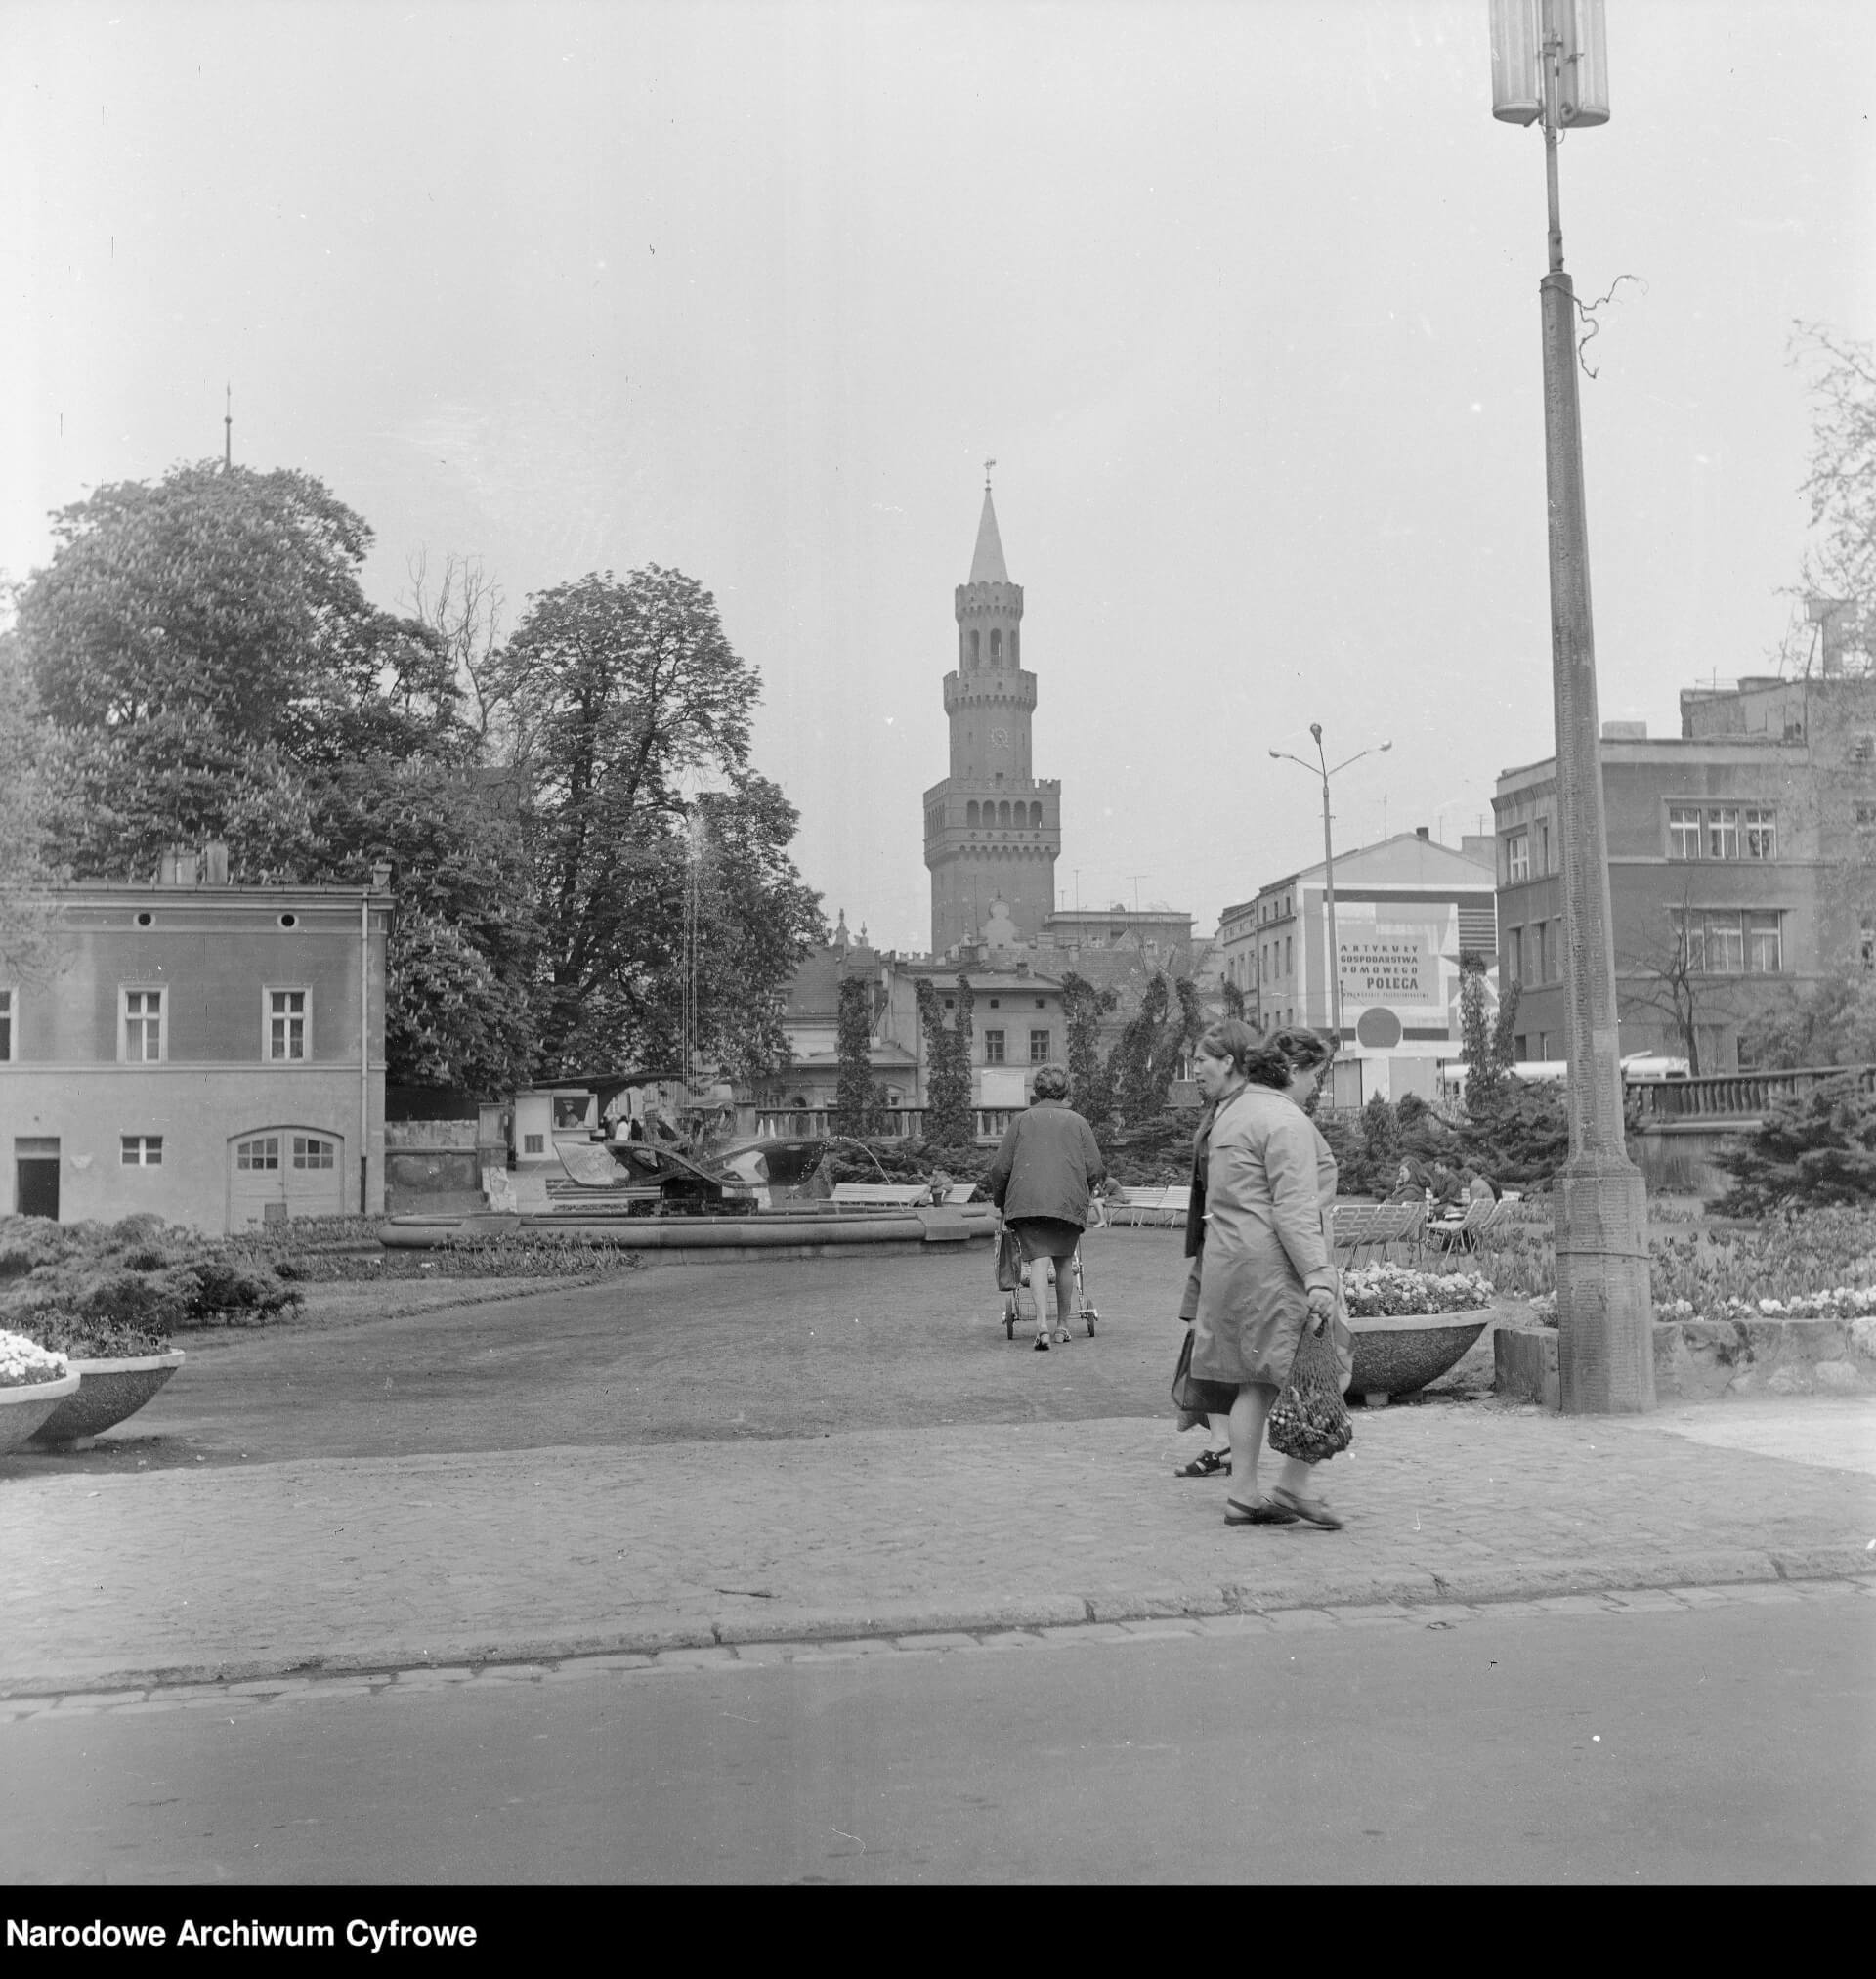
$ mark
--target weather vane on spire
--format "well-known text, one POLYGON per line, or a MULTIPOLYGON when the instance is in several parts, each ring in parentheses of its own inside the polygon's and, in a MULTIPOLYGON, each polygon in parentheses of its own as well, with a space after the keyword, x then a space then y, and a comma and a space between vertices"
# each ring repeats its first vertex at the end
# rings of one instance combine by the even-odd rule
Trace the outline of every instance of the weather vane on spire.
POLYGON ((991 487, 991 472, 998 462, 993 458, 987 458, 984 463, 986 475, 986 491, 989 492, 991 487))

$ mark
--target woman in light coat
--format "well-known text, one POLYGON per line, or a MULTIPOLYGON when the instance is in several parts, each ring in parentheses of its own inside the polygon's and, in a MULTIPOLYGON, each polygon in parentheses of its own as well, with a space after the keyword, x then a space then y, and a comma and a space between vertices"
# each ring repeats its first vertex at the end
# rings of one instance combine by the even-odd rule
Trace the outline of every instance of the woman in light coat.
POLYGON ((1208 1162, 1204 1246, 1192 1269, 1198 1282, 1191 1373, 1200 1380, 1235 1384, 1238 1393, 1230 1413, 1232 1493, 1224 1514, 1229 1525, 1287 1524, 1299 1519, 1333 1529, 1343 1522, 1309 1489, 1309 1464, 1288 1457, 1267 1499, 1258 1492, 1258 1468, 1270 1409, 1289 1378, 1305 1324, 1313 1333, 1331 1327, 1344 1388, 1352 1372, 1352 1339, 1340 1317, 1341 1299, 1327 1221, 1335 1196, 1337 1166, 1320 1133, 1302 1111, 1332 1056, 1331 1045, 1308 1030, 1283 1030, 1261 1045, 1246 1024, 1226 1019, 1200 1038, 1195 1067, 1202 1094, 1214 1106, 1208 1162))
MULTIPOLYGON (((1086 1226, 1092 1189, 1106 1176, 1105 1164, 1091 1129, 1066 1102, 1069 1077, 1061 1067, 1045 1064, 1033 1075, 1031 1107, 1011 1121, 984 1181, 987 1191, 1021 1243, 1026 1265, 1045 1256, 1052 1261, 1058 1340, 1066 1343, 1074 1299, 1072 1261, 1086 1226)), ((1047 1351, 1050 1342, 1047 1315, 1039 1298, 1036 1351, 1047 1351)))

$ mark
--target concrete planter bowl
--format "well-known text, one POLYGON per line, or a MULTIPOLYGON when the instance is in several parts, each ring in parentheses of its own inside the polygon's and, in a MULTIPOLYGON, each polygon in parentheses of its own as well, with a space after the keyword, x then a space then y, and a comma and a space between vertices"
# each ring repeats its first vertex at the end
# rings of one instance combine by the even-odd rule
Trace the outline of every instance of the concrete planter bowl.
POLYGON ((1471 1312, 1366 1316, 1348 1321, 1353 1338, 1353 1376, 1347 1393, 1361 1396, 1370 1405, 1384 1405, 1391 1398, 1415 1393, 1454 1367, 1478 1339, 1492 1315, 1487 1308, 1471 1312))
POLYGON ((51 1382, 0 1387, 0 1456, 22 1446, 68 1398, 76 1398, 81 1378, 73 1365, 64 1377, 51 1382))
POLYGON ((185 1353, 174 1350, 157 1355, 102 1359, 73 1359, 69 1362, 77 1387, 28 1435, 35 1447, 51 1447, 94 1437, 127 1419, 148 1402, 183 1364, 185 1353))

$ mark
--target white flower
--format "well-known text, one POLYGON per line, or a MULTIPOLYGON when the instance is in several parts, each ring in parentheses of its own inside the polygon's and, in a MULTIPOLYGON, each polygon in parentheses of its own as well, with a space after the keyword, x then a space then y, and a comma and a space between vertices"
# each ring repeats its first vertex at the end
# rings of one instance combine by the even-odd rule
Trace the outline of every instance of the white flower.
POLYGON ((0 1388, 31 1385, 63 1379, 68 1371, 67 1358, 64 1354, 48 1351, 23 1336, 0 1330, 0 1388))

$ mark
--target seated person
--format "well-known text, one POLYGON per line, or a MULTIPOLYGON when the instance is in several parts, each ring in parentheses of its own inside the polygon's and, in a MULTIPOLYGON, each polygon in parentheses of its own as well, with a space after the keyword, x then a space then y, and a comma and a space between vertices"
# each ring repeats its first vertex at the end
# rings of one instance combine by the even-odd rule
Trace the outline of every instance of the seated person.
POLYGON ((1444 1214, 1464 1208, 1465 1192, 1460 1176, 1444 1162, 1435 1163, 1431 1176, 1430 1186, 1437 1213, 1444 1214))
POLYGON ((1421 1164, 1410 1158, 1404 1158, 1399 1165, 1393 1189, 1382 1200, 1390 1204, 1424 1203, 1428 1198, 1429 1191, 1427 1174, 1421 1164))

